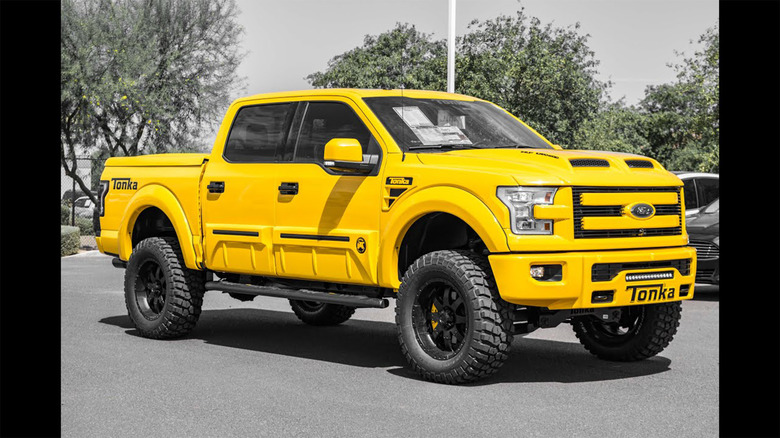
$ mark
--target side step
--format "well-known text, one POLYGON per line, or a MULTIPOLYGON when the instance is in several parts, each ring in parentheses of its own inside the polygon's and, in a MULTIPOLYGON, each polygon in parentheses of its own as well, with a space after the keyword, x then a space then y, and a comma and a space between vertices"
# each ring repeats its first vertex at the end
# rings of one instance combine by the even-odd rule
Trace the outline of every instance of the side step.
POLYGON ((280 289, 275 287, 251 285, 244 284, 225 281, 209 281, 205 283, 205 290, 217 290, 225 292, 265 296, 317 302, 338 304, 363 308, 384 308, 388 307, 389 303, 387 299, 367 297, 365 296, 340 294, 306 290, 280 289))

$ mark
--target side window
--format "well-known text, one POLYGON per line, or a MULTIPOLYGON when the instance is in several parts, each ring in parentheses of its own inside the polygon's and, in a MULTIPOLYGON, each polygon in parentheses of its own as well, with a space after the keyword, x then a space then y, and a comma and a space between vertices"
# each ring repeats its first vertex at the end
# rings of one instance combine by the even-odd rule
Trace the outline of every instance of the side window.
POLYGON ((696 184, 700 202, 700 206, 704 206, 707 205, 719 197, 719 179, 715 178, 698 178, 696 184))
POLYGON ((252 106, 241 108, 236 116, 230 131, 223 155, 229 162, 269 162, 276 161, 284 146, 291 122, 297 103, 282 103, 252 106))
POLYGON ((304 116, 294 154, 293 160, 297 162, 311 162, 322 163, 325 143, 334 138, 355 138, 360 142, 364 154, 380 154, 379 146, 365 125, 355 113, 347 104, 339 102, 310 102, 304 116))
POLYGON ((683 190, 683 194, 685 201, 685 209, 693 209, 698 207, 694 181, 693 179, 683 180, 684 186, 683 190))

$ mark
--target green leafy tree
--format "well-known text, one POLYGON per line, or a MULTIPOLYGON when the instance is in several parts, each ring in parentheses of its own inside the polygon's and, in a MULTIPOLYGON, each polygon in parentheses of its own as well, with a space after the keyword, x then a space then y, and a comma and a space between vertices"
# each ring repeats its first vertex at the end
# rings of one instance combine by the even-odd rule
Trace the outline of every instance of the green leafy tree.
POLYGON ((650 154, 650 145, 647 139, 647 123, 646 116, 640 113, 634 107, 627 107, 620 101, 607 105, 591 118, 583 122, 574 136, 574 143, 577 149, 612 151, 645 155, 650 154))
POLYGON ((376 36, 365 36, 363 45, 330 59, 326 71, 309 74, 306 78, 314 87, 335 88, 397 88, 446 90, 446 42, 436 41, 428 34, 419 32, 413 25, 397 23, 395 28, 376 36))
POLYGON ((235 71, 241 60, 237 47, 243 29, 236 22, 238 11, 233 0, 63 0, 61 7, 61 161, 67 175, 75 179, 81 189, 91 197, 90 187, 76 173, 74 156, 85 153, 106 156, 130 156, 145 153, 184 151, 205 129, 215 125, 229 103, 229 95, 243 84, 235 71))
MULTIPOLYGON (((552 141, 571 146, 574 134, 582 123, 596 113, 609 85, 596 79, 598 62, 587 45, 588 36, 579 34, 579 24, 565 29, 542 24, 537 18, 528 18, 521 9, 515 16, 503 16, 483 22, 472 21, 466 34, 457 40, 456 71, 456 92, 490 100, 519 116, 552 141)), ((363 45, 332 58, 324 71, 311 74, 305 78, 315 87, 397 88, 446 90, 446 42, 421 33, 409 24, 397 24, 395 28, 376 36, 366 36, 363 45)))
POLYGON ((599 62, 587 44, 588 35, 581 35, 579 23, 566 28, 555 27, 551 24, 542 25, 538 18, 526 16, 522 9, 514 16, 501 16, 493 20, 471 22, 460 44, 456 70, 456 91, 486 99, 498 104, 519 117, 553 142, 566 147, 580 147, 574 143, 574 135, 585 121, 593 117, 606 97, 606 91, 611 84, 597 80, 599 62))
POLYGON ((698 41, 703 47, 691 57, 684 58, 682 63, 671 66, 677 71, 677 80, 672 83, 648 87, 639 106, 647 118, 647 137, 653 154, 670 169, 719 172, 719 30, 717 24, 702 34, 698 41))

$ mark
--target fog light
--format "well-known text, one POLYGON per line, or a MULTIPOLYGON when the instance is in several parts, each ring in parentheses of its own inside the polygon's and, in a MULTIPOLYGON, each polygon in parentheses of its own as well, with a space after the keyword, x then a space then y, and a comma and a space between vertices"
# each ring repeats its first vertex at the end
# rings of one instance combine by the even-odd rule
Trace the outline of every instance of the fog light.
POLYGON ((544 266, 531 266, 530 270, 530 274, 532 278, 540 279, 544 277, 545 269, 544 271, 544 266))
POLYGON ((532 265, 530 268, 530 273, 531 277, 537 280, 542 281, 562 281, 562 265, 558 264, 551 264, 549 265, 532 265))

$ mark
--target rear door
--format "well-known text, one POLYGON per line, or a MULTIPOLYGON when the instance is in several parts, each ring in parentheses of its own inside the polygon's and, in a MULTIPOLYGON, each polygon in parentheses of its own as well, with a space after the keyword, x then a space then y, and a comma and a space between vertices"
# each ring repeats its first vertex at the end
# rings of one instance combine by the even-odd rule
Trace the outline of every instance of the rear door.
POLYGON ((380 170, 382 149, 377 141, 378 136, 357 106, 347 99, 331 97, 302 102, 302 115, 296 141, 288 143, 286 153, 292 161, 279 167, 285 170, 276 174, 274 186, 277 190, 275 199, 274 242, 277 276, 332 282, 374 285, 378 283, 376 268, 378 253, 379 215, 382 203, 380 170), (335 171, 323 165, 324 146, 331 138, 356 138, 363 148, 363 154, 380 154, 379 162, 368 175, 335 171))
POLYGON ((272 234, 277 193, 275 183, 286 143, 291 140, 291 129, 298 106, 298 102, 283 102, 259 103, 241 107, 236 114, 221 157, 211 157, 205 169, 201 183, 201 203, 206 267, 212 270, 259 275, 275 275, 275 265, 273 259, 272 234))

